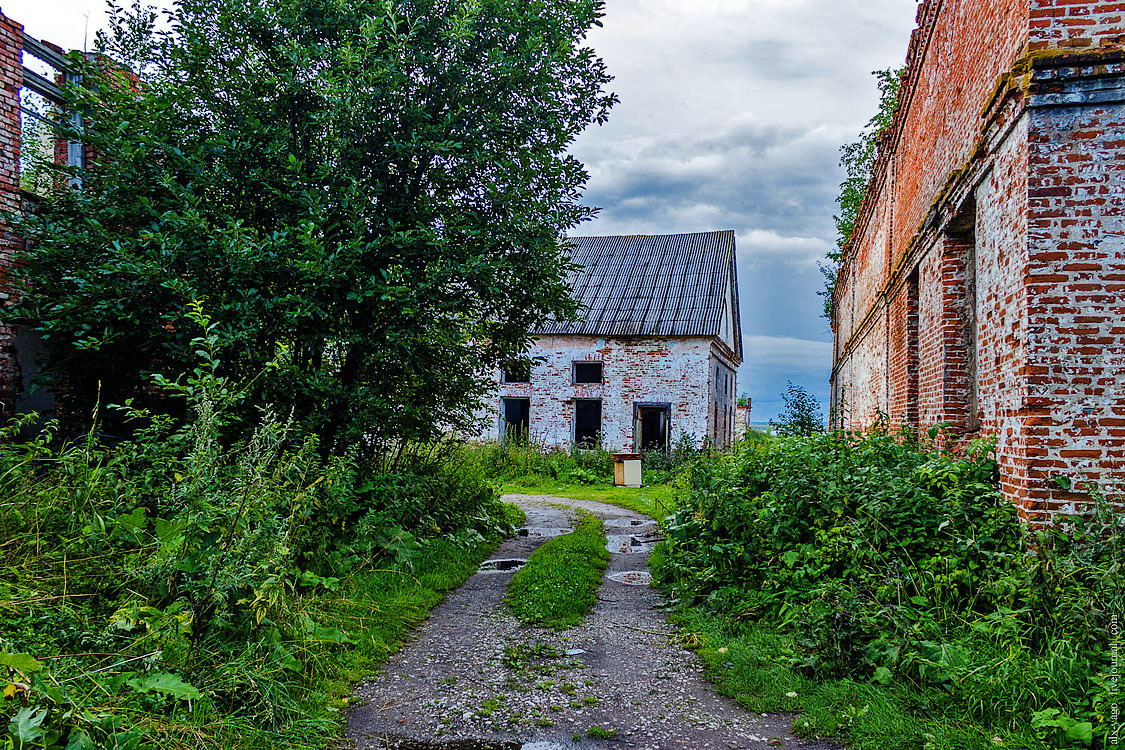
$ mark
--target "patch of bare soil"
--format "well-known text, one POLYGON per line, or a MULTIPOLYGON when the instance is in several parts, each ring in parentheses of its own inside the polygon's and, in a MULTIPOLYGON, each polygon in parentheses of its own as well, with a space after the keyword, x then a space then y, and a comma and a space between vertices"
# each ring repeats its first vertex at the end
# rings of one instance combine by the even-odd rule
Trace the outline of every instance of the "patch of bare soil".
POLYGON ((635 748, 644 750, 801 747, 810 750, 831 750, 838 746, 800 740, 789 732, 792 716, 753 714, 716 693, 706 681, 698 658, 674 642, 674 631, 660 611, 662 594, 648 586, 647 557, 657 533, 653 523, 636 513, 600 503, 557 497, 511 495, 504 497, 527 512, 527 532, 505 542, 482 569, 436 608, 411 643, 398 653, 373 680, 361 686, 349 714, 347 734, 357 750, 439 748, 471 750, 557 750, 561 748, 635 748), (509 614, 503 600, 511 575, 538 545, 573 525, 575 507, 604 519, 612 558, 594 610, 579 627, 561 632, 523 626, 509 614))

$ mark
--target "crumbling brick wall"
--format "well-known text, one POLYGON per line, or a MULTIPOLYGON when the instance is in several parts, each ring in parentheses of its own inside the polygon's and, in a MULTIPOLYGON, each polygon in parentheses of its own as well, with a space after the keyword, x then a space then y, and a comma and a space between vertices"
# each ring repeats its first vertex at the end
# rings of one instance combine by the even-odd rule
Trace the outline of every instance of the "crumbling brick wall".
POLYGON ((834 410, 845 427, 869 427, 879 415, 924 428, 945 422, 961 440, 987 435, 997 440, 1003 488, 1029 518, 1042 521, 1079 508, 1089 497, 1063 491, 1053 479, 1120 481, 1125 444, 1125 319, 1120 186, 1125 156, 1125 81, 1122 64, 1123 3, 1065 0, 927 0, 921 6, 894 123, 882 138, 875 172, 841 271, 834 299, 835 358, 832 381, 834 410))
POLYGON ((706 439, 723 446, 734 436, 735 366, 710 337, 640 337, 626 338, 555 335, 538 337, 527 355, 537 360, 528 383, 500 383, 495 397, 489 400, 480 416, 486 427, 477 438, 497 441, 501 434, 501 398, 531 398, 529 436, 537 442, 553 445, 569 445, 574 437, 575 399, 600 399, 602 403, 602 446, 612 450, 634 450, 634 404, 670 403, 670 440, 673 444, 681 433, 688 434, 698 446, 706 439), (572 364, 585 361, 603 363, 603 382, 598 384, 573 383, 572 364))
MULTIPOLYGON (((23 37, 22 26, 0 14, 0 215, 7 213, 15 214, 21 210, 21 199, 19 169, 20 147, 20 88, 22 84, 22 52, 23 37)), ((10 326, 0 325, 0 419, 5 421, 14 415, 19 378, 14 331, 10 326)), ((10 304, 13 294, 10 277, 16 254, 22 245, 9 226, 0 219, 0 305, 10 304)))

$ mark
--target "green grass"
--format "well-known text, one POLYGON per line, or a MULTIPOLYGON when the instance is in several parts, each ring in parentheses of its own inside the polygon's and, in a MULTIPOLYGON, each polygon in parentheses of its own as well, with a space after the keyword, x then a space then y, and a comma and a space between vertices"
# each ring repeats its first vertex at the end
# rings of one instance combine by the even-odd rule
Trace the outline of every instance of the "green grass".
POLYGON ((507 601, 514 614, 524 623, 559 629, 563 629, 579 625, 584 615, 596 604, 596 594, 609 559, 602 521, 589 515, 583 517, 574 531, 551 540, 539 547, 530 557, 527 564, 516 573, 509 585, 507 601))
MULTIPOLYGON (((157 704, 150 698, 139 701, 126 691, 108 687, 120 682, 136 664, 113 665, 121 658, 113 654, 96 672, 76 659, 53 659, 54 679, 64 678, 71 695, 84 701, 97 700, 100 712, 112 712, 120 726, 138 731, 145 744, 172 750, 217 746, 234 750, 274 750, 279 747, 300 750, 322 748, 343 730, 343 713, 355 684, 394 654, 446 593, 462 584, 497 545, 496 540, 465 546, 438 539, 427 544, 414 561, 413 569, 397 565, 357 573, 334 590, 305 595, 293 604, 329 632, 336 628, 349 642, 315 641, 278 643, 300 659, 301 670, 278 670, 262 642, 248 643, 244 652, 214 671, 207 696, 186 711, 182 705, 157 704), (282 707, 290 718, 268 728, 256 711, 266 704, 282 707), (227 712, 210 695, 238 695, 249 708, 227 712)), ((14 606, 0 612, 11 620, 28 618, 14 606)))
POLYGON ((537 475, 504 482, 500 488, 502 494, 558 495, 574 499, 601 502, 634 511, 656 519, 662 519, 670 512, 674 497, 674 488, 669 485, 656 485, 639 488, 616 487, 608 484, 589 485, 567 482, 537 475))
MULTIPOLYGON (((849 750, 946 750, 1043 750, 1044 746, 1029 728, 1009 732, 985 727, 948 705, 948 696, 938 689, 923 691, 901 684, 884 685, 847 679, 807 680, 796 669, 800 657, 790 637, 766 625, 740 622, 730 616, 710 613, 700 606, 680 606, 670 618, 681 629, 677 639, 702 657, 707 674, 718 690, 752 712, 787 712, 797 714, 793 727, 794 733, 802 737, 846 740, 849 750)), ((661 557, 659 548, 652 561, 658 568, 661 557)))

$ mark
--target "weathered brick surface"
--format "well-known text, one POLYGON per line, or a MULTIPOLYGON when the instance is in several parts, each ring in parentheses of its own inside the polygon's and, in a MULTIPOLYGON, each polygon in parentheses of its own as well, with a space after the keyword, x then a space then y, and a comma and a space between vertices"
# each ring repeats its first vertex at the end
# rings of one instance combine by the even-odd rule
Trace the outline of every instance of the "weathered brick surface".
POLYGON ((541 336, 528 352, 528 357, 544 359, 532 367, 530 383, 499 383, 496 395, 490 399, 481 415, 486 427, 477 438, 496 441, 501 435, 501 399, 505 397, 530 397, 530 438, 549 445, 568 445, 574 438, 574 399, 602 399, 602 446, 612 450, 634 450, 633 408, 636 403, 671 403, 670 439, 674 442, 683 431, 699 445, 705 438, 722 446, 733 438, 736 400, 735 369, 711 337, 671 338, 601 338, 578 336, 541 336), (573 384, 572 364, 583 361, 603 362, 602 384, 573 384))
POLYGON ((921 5, 895 122, 883 139, 875 174, 837 285, 833 400, 846 427, 869 426, 879 414, 922 427, 946 422, 961 438, 994 435, 999 449, 1003 489, 1032 519, 1045 520, 1088 500, 1088 496, 1060 492, 1050 479, 1056 475, 1113 482, 1125 477, 1125 229, 1121 219, 1125 193, 1125 56, 1122 52, 1125 4, 1082 0, 928 0, 921 5))
MULTIPOLYGON (((21 207, 21 197, 19 181, 20 133, 20 88, 22 84, 22 26, 0 14, 0 213, 18 213, 21 207)), ((0 325, 0 419, 6 419, 14 415, 16 392, 19 378, 15 348, 15 332, 8 326, 0 325)), ((0 304, 9 304, 12 299, 10 275, 15 256, 21 244, 6 223, 0 223, 0 304)))

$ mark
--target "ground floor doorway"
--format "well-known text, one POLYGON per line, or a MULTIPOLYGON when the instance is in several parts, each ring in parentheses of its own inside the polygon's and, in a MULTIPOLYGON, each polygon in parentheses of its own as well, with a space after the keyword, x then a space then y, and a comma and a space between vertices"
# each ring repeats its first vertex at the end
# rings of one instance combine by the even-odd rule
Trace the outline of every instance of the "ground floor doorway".
POLYGON ((661 450, 666 452, 670 446, 670 416, 671 404, 665 403, 637 403, 634 407, 634 450, 639 451, 661 450))
POLYGON ((502 411, 501 436, 503 440, 518 439, 526 439, 529 433, 530 419, 530 398, 502 398, 502 411))

